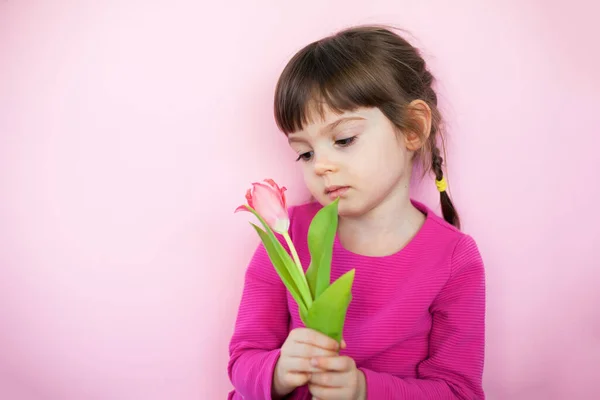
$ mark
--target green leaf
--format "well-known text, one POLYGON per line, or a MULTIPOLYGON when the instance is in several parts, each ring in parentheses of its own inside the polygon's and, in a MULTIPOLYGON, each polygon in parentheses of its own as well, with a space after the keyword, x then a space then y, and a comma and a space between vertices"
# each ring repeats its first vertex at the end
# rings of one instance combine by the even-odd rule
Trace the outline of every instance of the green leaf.
POLYGON ((305 326, 308 326, 308 310, 305 308, 301 307, 299 310, 300 317, 305 326))
POLYGON ((306 272, 306 277, 310 292, 313 299, 317 299, 315 294, 316 290, 317 274, 317 268, 314 263, 311 259, 311 261, 308 268, 306 272))
POLYGON ((300 315, 307 315, 307 307, 303 300, 297 285, 289 272, 287 267, 281 257, 280 253, 277 249, 277 245, 281 246, 281 244, 275 237, 275 244, 269 234, 256 225, 252 223, 251 224, 255 229, 259 236, 268 254, 271 261, 282 281, 290 293, 297 303, 300 309, 300 315))
POLYGON ((258 212, 251 207, 247 205, 244 207, 257 217, 265 229, 260 231, 266 234, 266 236, 261 235, 261 239, 264 244, 267 240, 273 245, 274 251, 278 254, 282 264, 287 270, 288 274, 295 285, 300 301, 295 298, 299 306, 308 309, 312 303, 312 298, 309 287, 305 281, 305 276, 298 268, 293 260, 281 243, 275 236, 274 232, 258 212))
POLYGON ((308 233, 308 245, 311 256, 311 262, 306 273, 307 282, 313 299, 317 298, 330 286, 330 276, 333 246, 338 225, 338 209, 339 197, 336 200, 319 210, 311 222, 308 233))
MULTIPOLYGON (((276 248, 280 256, 284 262, 290 274, 296 283, 299 290, 300 295, 304 303, 307 308, 312 305, 312 299, 308 285, 301 265, 299 266, 296 264, 290 255, 273 234, 273 238, 277 243, 276 248)), ((293 246, 290 240, 288 246, 293 246)))
POLYGON ((305 325, 330 337, 339 342, 341 342, 344 325, 348 308, 352 298, 351 291, 355 274, 354 268, 343 275, 328 287, 314 302, 308 311, 305 325))

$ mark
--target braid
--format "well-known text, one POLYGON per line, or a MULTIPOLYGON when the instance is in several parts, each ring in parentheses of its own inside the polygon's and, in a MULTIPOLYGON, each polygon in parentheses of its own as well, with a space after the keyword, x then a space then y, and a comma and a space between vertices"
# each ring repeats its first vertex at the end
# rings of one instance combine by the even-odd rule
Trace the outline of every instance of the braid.
MULTIPOLYGON (((460 220, 457 212, 451 200, 445 187, 440 190, 440 199, 443 217, 448 222, 460 230, 460 220)), ((431 147, 432 154, 431 158, 432 162, 432 169, 435 175, 436 183, 442 181, 444 177, 443 174, 443 159, 440 155, 440 152, 434 141, 431 147)), ((438 128, 432 129, 432 136, 434 136, 434 132, 438 128)))
POLYGON ((438 109, 438 100, 437 95, 433 87, 434 78, 430 71, 425 68, 421 71, 422 93, 422 99, 427 102, 432 110, 432 120, 431 129, 428 142, 431 153, 431 167, 436 179, 436 183, 440 192, 440 200, 443 217, 448 222, 460 230, 460 220, 457 212, 449 196, 447 191, 443 173, 443 159, 440 154, 440 151, 437 145, 437 140, 439 131, 439 127, 442 119, 438 109))
MULTIPOLYGON (((433 145, 432 148, 432 169, 435 175, 436 180, 440 181, 443 177, 443 171, 442 169, 443 159, 440 155, 440 152, 437 146, 433 145)), ((434 130, 433 128, 432 131, 434 130)))

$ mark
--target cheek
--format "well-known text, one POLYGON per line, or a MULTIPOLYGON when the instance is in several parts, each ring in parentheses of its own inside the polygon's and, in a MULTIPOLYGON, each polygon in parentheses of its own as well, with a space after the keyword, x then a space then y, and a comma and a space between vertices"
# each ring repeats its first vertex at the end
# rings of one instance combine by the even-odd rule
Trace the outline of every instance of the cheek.
POLYGON ((316 177, 314 172, 314 168, 307 164, 302 165, 302 172, 304 180, 306 185, 309 189, 316 184, 316 177))
POLYGON ((375 175, 379 175, 389 169, 397 161, 393 153, 394 150, 384 146, 366 146, 351 156, 352 162, 346 163, 347 168, 357 175, 370 179, 375 175))
POLYGON ((370 152, 368 159, 361 161, 361 165, 353 166, 355 172, 360 174, 366 179, 377 181, 384 179, 385 180, 394 179, 400 174, 404 173, 407 160, 407 155, 397 147, 395 147, 390 144, 390 146, 376 149, 377 151, 370 152))

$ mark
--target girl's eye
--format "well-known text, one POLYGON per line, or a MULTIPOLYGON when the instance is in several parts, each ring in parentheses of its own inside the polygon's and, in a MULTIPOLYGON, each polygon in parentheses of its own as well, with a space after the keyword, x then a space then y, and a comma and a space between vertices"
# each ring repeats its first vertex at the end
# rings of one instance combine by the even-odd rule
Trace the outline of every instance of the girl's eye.
POLYGON ((344 147, 348 146, 354 143, 356 136, 347 138, 344 139, 336 140, 335 144, 340 145, 338 146, 344 147))
POLYGON ((307 152, 300 154, 296 160, 297 161, 301 161, 299 160, 305 161, 309 161, 312 156, 312 152, 307 152))
MULTIPOLYGON (((357 136, 353 136, 348 138, 336 140, 335 143, 338 146, 343 147, 347 147, 351 145, 355 142, 357 136)), ((305 152, 300 154, 296 160, 297 161, 310 161, 312 157, 314 152, 312 151, 308 151, 310 152, 305 152)))

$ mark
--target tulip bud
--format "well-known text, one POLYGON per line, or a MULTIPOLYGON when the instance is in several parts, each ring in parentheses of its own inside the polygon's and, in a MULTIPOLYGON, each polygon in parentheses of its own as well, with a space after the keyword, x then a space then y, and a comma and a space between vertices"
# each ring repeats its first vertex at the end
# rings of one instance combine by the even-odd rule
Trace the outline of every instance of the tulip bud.
MULTIPOLYGON (((246 197, 249 206, 255 210, 267 223, 272 230, 281 234, 287 233, 290 225, 290 221, 288 213, 285 195, 286 187, 280 187, 271 179, 266 179, 262 182, 257 182, 252 184, 252 188, 247 190, 246 197)), ((249 211, 244 206, 240 206, 235 211, 249 211)))

